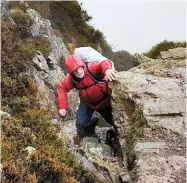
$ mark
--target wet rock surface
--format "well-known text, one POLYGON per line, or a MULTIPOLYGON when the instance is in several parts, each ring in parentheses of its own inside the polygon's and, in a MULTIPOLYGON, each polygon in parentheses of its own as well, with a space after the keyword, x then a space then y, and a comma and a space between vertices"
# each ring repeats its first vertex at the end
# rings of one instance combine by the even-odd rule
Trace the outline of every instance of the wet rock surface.
POLYGON ((127 161, 122 157, 118 156, 114 156, 114 149, 110 146, 105 143, 106 141, 106 132, 110 129, 112 128, 108 127, 96 127, 96 131, 97 137, 84 137, 83 139, 79 139, 77 136, 75 121, 66 121, 62 126, 62 130, 59 136, 64 136, 66 140, 68 146, 71 151, 77 155, 75 156, 79 159, 78 160, 83 162, 83 165, 87 168, 91 170, 95 169, 103 175, 105 175, 107 182, 125 182, 128 178, 128 182, 130 182, 130 177, 128 174, 127 169, 124 165, 123 161, 127 161), (124 176, 120 175, 121 172, 125 172, 126 178, 124 176))

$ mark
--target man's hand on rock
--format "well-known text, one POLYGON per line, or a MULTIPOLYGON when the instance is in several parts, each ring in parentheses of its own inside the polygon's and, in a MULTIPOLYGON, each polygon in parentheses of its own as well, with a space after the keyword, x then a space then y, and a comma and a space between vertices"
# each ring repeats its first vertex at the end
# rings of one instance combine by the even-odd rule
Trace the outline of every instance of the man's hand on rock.
POLYGON ((110 80, 108 81, 113 81, 117 79, 117 74, 116 76, 117 71, 114 69, 107 69, 105 72, 105 76, 108 76, 106 77, 110 80))
POLYGON ((59 114, 61 117, 65 117, 66 115, 67 110, 65 109, 59 109, 59 114))

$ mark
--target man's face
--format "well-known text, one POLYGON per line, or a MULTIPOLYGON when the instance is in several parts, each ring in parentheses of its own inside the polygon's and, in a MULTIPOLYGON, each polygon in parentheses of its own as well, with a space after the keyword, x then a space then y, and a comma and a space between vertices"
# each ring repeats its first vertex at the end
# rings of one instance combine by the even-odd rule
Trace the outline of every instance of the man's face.
POLYGON ((83 67, 78 67, 73 73, 74 76, 78 78, 83 78, 84 76, 84 71, 83 67))

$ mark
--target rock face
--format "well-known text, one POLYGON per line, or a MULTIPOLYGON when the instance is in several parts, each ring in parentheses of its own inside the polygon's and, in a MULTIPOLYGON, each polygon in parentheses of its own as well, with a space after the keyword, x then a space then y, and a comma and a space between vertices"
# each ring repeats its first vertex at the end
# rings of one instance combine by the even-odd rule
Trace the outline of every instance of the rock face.
MULTIPOLYGON (((39 13, 32 9, 31 10, 28 6, 27 10, 33 22, 32 26, 30 28, 31 33, 33 37, 40 36, 42 36, 49 40, 51 44, 51 52, 47 58, 44 58, 44 57, 41 52, 36 53, 36 55, 33 59, 34 66, 33 71, 33 76, 38 86, 38 100, 41 106, 45 108, 50 110, 54 117, 54 118, 58 118, 59 117, 58 112, 57 100, 56 87, 59 82, 63 79, 65 75, 63 70, 59 67, 60 63, 60 59, 62 59, 66 58, 69 54, 69 53, 64 43, 62 38, 56 36, 53 31, 50 21, 45 19, 41 17, 39 13)), ((76 91, 72 91, 68 94, 70 106, 69 114, 72 118, 75 115, 74 112, 77 105, 78 100, 74 99, 77 98, 77 93, 74 92, 76 91)))
POLYGON ((178 48, 161 53, 161 59, 153 61, 146 58, 144 63, 141 59, 142 64, 125 72, 118 73, 119 80, 111 85, 114 101, 115 111, 118 115, 117 122, 121 132, 120 136, 124 154, 127 153, 127 160, 130 171, 134 181, 140 183, 156 183, 179 182, 185 182, 185 135, 185 103, 186 99, 185 90, 186 81, 185 72, 185 68, 178 65, 177 61, 185 65, 185 48, 178 48), (159 68, 164 68, 159 75, 158 72, 154 75, 150 75, 150 71, 157 67, 159 63, 159 68), (170 73, 169 77, 166 77, 166 73, 170 73), (170 62, 170 66, 165 66, 170 62))
POLYGON ((1 17, 4 18, 2 17, 7 17, 8 15, 8 2, 6 1, 1 1, 1 17))
POLYGON ((1 2, 1 14, 0 15, 2 19, 6 19, 7 20, 13 24, 15 24, 9 13, 9 1, 4 0, 2 1, 1 2))
POLYGON ((33 9, 28 8, 27 11, 29 14, 33 23, 30 29, 33 36, 33 37, 41 35, 47 38, 51 44, 52 51, 49 55, 49 57, 53 62, 55 64, 60 64, 59 59, 62 58, 64 59, 65 58, 69 55, 69 53, 61 37, 57 37, 53 31, 50 21, 45 19, 42 17, 41 17, 39 13, 33 9))

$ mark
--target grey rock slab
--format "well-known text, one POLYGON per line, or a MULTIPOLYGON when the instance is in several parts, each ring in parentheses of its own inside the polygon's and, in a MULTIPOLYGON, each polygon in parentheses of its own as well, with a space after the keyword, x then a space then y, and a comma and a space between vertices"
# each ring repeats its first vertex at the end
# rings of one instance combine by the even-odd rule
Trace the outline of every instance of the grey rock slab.
POLYGON ((184 130, 184 118, 181 116, 172 116, 174 117, 166 116, 165 117, 159 116, 146 116, 147 122, 148 120, 148 125, 151 127, 156 128, 160 127, 179 134, 183 134, 184 130))
POLYGON ((169 51, 161 51, 161 58, 164 59, 172 58, 175 59, 184 58, 182 59, 186 58, 186 49, 181 47, 180 47, 173 49, 169 49, 169 51))
POLYGON ((49 68, 47 64, 46 59, 45 59, 40 51, 39 50, 33 59, 33 63, 35 64, 35 68, 39 71, 41 71, 48 72, 49 70, 49 68))
POLYGON ((160 149, 163 149, 166 144, 163 142, 145 142, 141 143, 137 143, 134 149, 135 151, 146 152, 156 152, 160 149))

